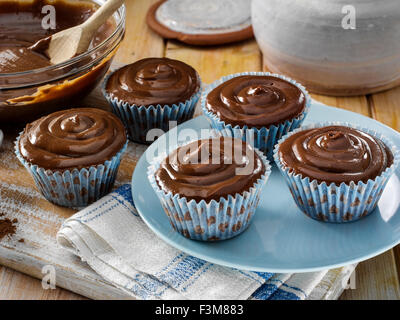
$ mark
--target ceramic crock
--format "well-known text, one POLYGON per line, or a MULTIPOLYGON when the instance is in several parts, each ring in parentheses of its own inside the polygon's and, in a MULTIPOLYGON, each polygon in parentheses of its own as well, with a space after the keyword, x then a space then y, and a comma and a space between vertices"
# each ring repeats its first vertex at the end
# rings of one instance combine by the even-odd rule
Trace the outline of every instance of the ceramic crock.
POLYGON ((256 39, 263 54, 264 63, 270 71, 286 75, 305 85, 311 92, 333 95, 352 95, 365 94, 385 90, 400 84, 400 0, 323 0, 308 0, 304 1, 292 0, 252 0, 252 23, 256 39))

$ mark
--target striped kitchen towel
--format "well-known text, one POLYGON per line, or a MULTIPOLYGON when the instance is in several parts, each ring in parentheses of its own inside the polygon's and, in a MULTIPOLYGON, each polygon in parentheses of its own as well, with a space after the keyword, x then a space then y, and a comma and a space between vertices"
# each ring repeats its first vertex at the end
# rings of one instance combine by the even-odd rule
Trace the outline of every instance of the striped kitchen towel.
POLYGON ((278 274, 237 270, 213 264, 178 251, 158 238, 142 221, 133 204, 130 185, 123 186, 66 220, 57 235, 58 243, 88 263, 91 268, 109 282, 119 289, 127 298, 148 299, 252 299, 262 300, 271 299, 337 299, 346 285, 356 265, 326 271, 297 274, 278 274))

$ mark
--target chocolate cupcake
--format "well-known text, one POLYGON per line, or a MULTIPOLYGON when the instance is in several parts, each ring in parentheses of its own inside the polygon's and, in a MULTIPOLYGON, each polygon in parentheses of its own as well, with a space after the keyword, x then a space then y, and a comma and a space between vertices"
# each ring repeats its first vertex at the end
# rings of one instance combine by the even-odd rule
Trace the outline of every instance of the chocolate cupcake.
POLYGON ((194 141, 190 143, 180 146, 166 157, 162 156, 151 164, 148 170, 148 178, 153 188, 160 199, 164 209, 174 229, 188 238, 205 241, 222 240, 231 238, 241 233, 247 228, 253 217, 259 201, 260 192, 270 173, 269 163, 263 154, 241 140, 223 137, 194 141))
POLYGON ((283 76, 262 72, 251 72, 226 76, 210 85, 202 95, 202 106, 204 114, 210 119, 213 127, 218 130, 225 136, 229 136, 241 139, 253 145, 265 153, 270 160, 273 155, 273 147, 282 136, 300 126, 304 119, 310 106, 311 100, 306 90, 294 81, 283 76))
POLYGON ((290 133, 279 142, 275 149, 275 161, 285 178, 296 203, 304 213, 314 219, 331 222, 345 222, 358 220, 372 212, 376 205, 390 176, 398 165, 399 154, 393 143, 382 136, 371 130, 355 127, 348 124, 332 123, 310 125, 290 133))
MULTIPOLYGON (((104 82, 103 93, 111 105, 115 114, 121 119, 128 131, 129 137, 133 141, 141 143, 152 143, 146 137, 148 132, 152 129, 160 129, 165 132, 170 129, 170 124, 180 124, 192 118, 200 95, 201 82, 198 73, 190 66, 181 61, 165 58, 147 58, 125 66, 111 73, 104 82)), ((153 132, 156 136, 161 133, 153 132)))
POLYGON ((16 155, 21 162, 30 172, 40 190, 47 200, 62 206, 84 206, 98 199, 110 191, 114 183, 120 162, 121 156, 127 145, 127 140, 125 128, 119 119, 111 113, 103 110, 91 108, 82 108, 56 112, 41 118, 28 125, 17 139, 15 147, 16 155))

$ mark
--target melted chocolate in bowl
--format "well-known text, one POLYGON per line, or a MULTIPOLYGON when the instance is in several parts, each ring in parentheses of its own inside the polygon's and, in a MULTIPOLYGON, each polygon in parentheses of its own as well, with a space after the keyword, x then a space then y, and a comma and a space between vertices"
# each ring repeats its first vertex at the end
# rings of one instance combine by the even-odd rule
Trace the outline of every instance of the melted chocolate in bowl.
POLYGON ((206 139, 193 142, 178 148, 169 155, 161 164, 156 173, 156 180, 161 189, 167 193, 171 192, 187 198, 189 200, 193 199, 197 201, 205 200, 207 202, 212 199, 218 200, 222 197, 248 191, 265 172, 265 167, 262 161, 253 148, 241 140, 221 137, 222 138, 206 139))
POLYGON ((89 55, 82 55, 78 61, 60 67, 52 66, 48 58, 38 51, 28 48, 39 40, 50 36, 55 33, 82 23, 92 15, 98 7, 97 3, 90 1, 46 0, 18 1, 0 1, 0 122, 15 122, 28 121, 41 115, 65 107, 77 106, 81 101, 95 86, 108 69, 117 44, 121 41, 123 34, 111 44, 102 43, 111 36, 116 29, 116 22, 113 17, 101 27, 92 41, 89 50, 95 47, 100 48, 89 55), (41 13, 43 6, 48 4, 54 6, 56 13, 56 29, 43 29, 41 20, 47 15, 41 13), (25 72, 19 76, 18 72, 25 72))
POLYGON ((10 73, 26 71, 50 66, 51 64, 48 58, 28 48, 39 40, 60 31, 77 25, 85 21, 94 12, 96 7, 90 2, 83 3, 79 5, 73 5, 60 1, 54 4, 56 15, 56 29, 44 29, 42 26, 42 20, 46 14, 41 14, 41 8, 46 5, 46 1, 36 1, 31 4, 5 1, 0 2, 0 23, 1 33, 0 37, 1 41, 0 46, 0 73, 10 73))
POLYGON ((277 125, 287 120, 290 120, 300 115, 305 110, 305 96, 303 92, 293 84, 283 79, 271 76, 260 76, 246 75, 233 78, 221 84, 215 88, 208 94, 207 99, 206 106, 209 111, 216 115, 223 121, 234 126, 238 125, 242 127, 244 126, 260 128, 272 125, 277 125))
POLYGON ((279 148, 279 156, 284 166, 293 169, 296 174, 300 174, 305 177, 329 184, 333 182, 338 185, 343 182, 346 183, 362 181, 365 183, 370 179, 374 179, 393 163, 393 154, 382 141, 362 131, 347 127, 341 126, 327 126, 327 127, 304 130, 292 135, 282 142, 279 148))

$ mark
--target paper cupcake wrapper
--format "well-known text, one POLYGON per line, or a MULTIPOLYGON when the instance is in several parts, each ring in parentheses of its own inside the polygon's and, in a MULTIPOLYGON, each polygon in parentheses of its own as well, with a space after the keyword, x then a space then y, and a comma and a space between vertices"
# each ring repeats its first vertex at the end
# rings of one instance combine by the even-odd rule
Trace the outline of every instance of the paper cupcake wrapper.
POLYGON ((120 100, 112 95, 108 94, 105 89, 106 84, 109 78, 114 73, 112 73, 107 76, 103 82, 102 89, 103 94, 111 106, 114 114, 118 116, 123 123, 127 130, 129 139, 135 142, 149 144, 154 141, 147 141, 146 136, 149 130, 154 129, 161 129, 164 133, 171 129, 170 126, 170 121, 174 122, 178 125, 193 118, 196 106, 201 94, 201 84, 199 89, 190 99, 178 104, 166 105, 156 105, 144 106, 132 105, 126 102, 120 100))
POLYGON ((274 160, 285 179, 295 202, 302 212, 314 219, 327 222, 339 223, 355 221, 370 214, 375 208, 390 177, 394 172, 398 165, 400 160, 400 155, 399 151, 394 144, 382 135, 373 130, 341 122, 327 122, 312 124, 302 127, 291 132, 281 139, 275 147, 274 152, 274 160), (352 182, 348 184, 342 183, 338 186, 332 182, 329 186, 326 182, 320 183, 307 177, 305 178, 300 174, 295 174, 290 168, 284 167, 279 158, 278 152, 280 144, 294 133, 308 129, 323 127, 330 125, 340 125, 354 128, 370 134, 375 137, 381 139, 392 152, 394 157, 393 164, 388 168, 379 176, 372 180, 368 180, 367 183, 360 181, 357 183, 352 182))
POLYGON ((213 128, 219 130, 223 136, 227 136, 237 138, 245 141, 263 152, 267 156, 268 160, 273 160, 273 150, 275 145, 280 138, 289 132, 301 126, 309 110, 311 103, 311 98, 305 88, 295 81, 287 77, 277 74, 266 72, 244 72, 225 76, 211 84, 205 89, 201 96, 201 104, 203 112, 210 120, 213 128), (284 122, 278 125, 270 125, 269 127, 257 128, 245 126, 242 127, 238 125, 234 126, 223 121, 215 114, 206 109, 206 99, 208 94, 215 88, 221 84, 231 79, 243 75, 270 76, 277 77, 285 80, 297 86, 304 94, 306 99, 305 108, 301 115, 293 119, 284 122))
POLYGON ((47 200, 55 204, 66 207, 82 207, 94 202, 110 192, 116 177, 120 163, 121 157, 127 147, 128 142, 126 142, 122 149, 110 160, 107 161, 103 164, 86 168, 62 171, 56 171, 48 170, 32 164, 25 160, 20 153, 19 148, 19 142, 21 134, 17 139, 15 145, 15 151, 16 155, 19 160, 31 174, 39 190, 47 200))
POLYGON ((155 178, 155 174, 159 167, 162 160, 167 156, 166 154, 161 157, 157 157, 148 168, 148 178, 152 187, 161 201, 162 206, 170 222, 173 229, 186 237, 194 240, 207 241, 212 241, 225 240, 237 236, 247 229, 253 218, 260 199, 260 193, 268 178, 271 172, 271 168, 267 159, 260 151, 256 150, 257 153, 261 158, 265 166, 265 172, 249 191, 246 191, 240 194, 230 195, 226 198, 222 197, 218 201, 212 200, 207 203, 204 199, 198 202, 193 199, 189 201, 178 194, 167 193, 162 190, 158 185, 155 178))

